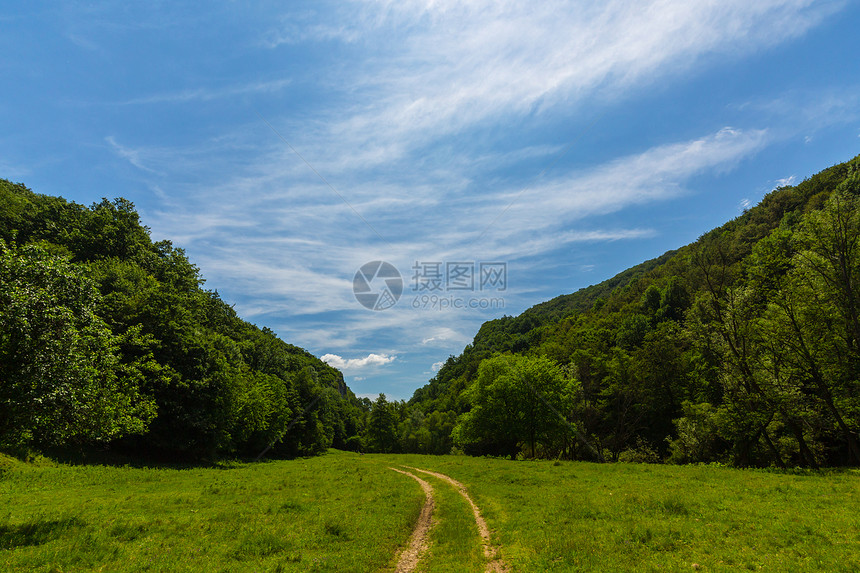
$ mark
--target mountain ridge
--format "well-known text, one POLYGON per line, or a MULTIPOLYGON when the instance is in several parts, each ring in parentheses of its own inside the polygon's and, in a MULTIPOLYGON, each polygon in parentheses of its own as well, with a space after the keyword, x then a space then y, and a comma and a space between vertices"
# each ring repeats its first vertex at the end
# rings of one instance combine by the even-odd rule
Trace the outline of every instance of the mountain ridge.
MULTIPOLYGON (((722 225, 702 234, 697 240, 632 267, 604 281, 534 305, 516 317, 506 316, 485 322, 461 354, 449 358, 427 385, 416 390, 408 405, 425 413, 448 412, 462 421, 470 411, 469 392, 473 393, 483 361, 500 354, 550 358, 580 384, 579 400, 591 404, 576 415, 570 410, 569 423, 587 428, 594 441, 604 443, 610 458, 617 459, 625 452, 634 457, 639 449, 657 460, 671 457, 673 440, 678 441, 678 423, 698 415, 692 411, 697 404, 724 405, 728 388, 723 379, 728 376, 719 360, 707 356, 703 336, 711 346, 729 344, 721 334, 708 331, 713 325, 693 325, 703 320, 700 306, 708 296, 714 306, 729 304, 719 298, 750 285, 760 246, 783 232, 785 244, 811 226, 812 214, 835 209, 827 201, 837 190, 853 198, 858 194, 855 182, 860 157, 831 166, 793 186, 776 187, 755 206, 722 225), (608 412, 614 399, 630 400, 634 411, 649 400, 633 383, 615 380, 639 375, 614 371, 644 359, 643 345, 657 346, 661 331, 666 331, 661 343, 671 339, 677 347, 677 362, 670 367, 683 370, 673 391, 686 399, 671 398, 672 405, 657 423, 654 413, 633 415, 642 418, 632 425, 641 427, 645 418, 655 428, 612 431, 610 425, 627 424, 608 412), (706 273, 723 273, 715 285, 706 273), (584 420, 590 416, 607 418, 599 422, 584 420), (621 392, 617 384, 633 386, 621 392), (691 359, 703 364, 690 366, 691 359), (684 386, 698 386, 694 391, 684 386)), ((828 456, 800 452, 811 439, 792 428, 795 452, 776 455, 777 446, 754 446, 769 451, 754 462, 751 452, 731 452, 731 444, 712 457, 745 464, 793 458, 807 465, 816 465, 828 456)), ((556 445, 554 455, 570 455, 570 448, 556 445)), ((774 298, 758 309, 763 312, 781 301, 774 298)), ((808 421, 809 426, 820 430, 822 421, 808 421)), ((800 263, 784 262, 783 272, 800 263)), ((714 435, 715 444, 726 437, 714 435)), ((790 249, 808 248, 798 243, 790 249)), ((844 437, 849 443, 853 434, 849 432, 844 437)), ((763 436, 772 431, 766 424, 763 436)), ((831 437, 821 442, 840 441, 831 437)))

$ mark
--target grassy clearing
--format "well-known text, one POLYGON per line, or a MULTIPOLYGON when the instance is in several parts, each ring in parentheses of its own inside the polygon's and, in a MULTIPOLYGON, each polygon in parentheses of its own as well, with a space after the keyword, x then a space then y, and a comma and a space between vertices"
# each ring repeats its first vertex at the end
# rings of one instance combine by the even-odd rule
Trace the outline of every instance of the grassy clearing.
MULTIPOLYGON (((0 456, 0 571, 391 571, 397 550, 405 544, 423 503, 424 494, 413 480, 386 468, 407 465, 442 472, 464 483, 482 511, 511 571, 735 571, 739 570, 852 572, 860 569, 860 471, 785 474, 724 468, 509 461, 460 457, 358 455, 334 452, 320 458, 208 468, 172 469, 63 465, 45 461, 29 465, 0 456)), ((482 571, 483 559, 471 511, 459 494, 443 481, 422 474, 435 488, 437 514, 425 571, 482 571)))
POLYGON ((860 475, 856 470, 827 473, 788 474, 701 466, 605 465, 570 462, 513 462, 501 460, 409 455, 392 457, 387 460, 442 472, 466 484, 501 546, 502 557, 514 571, 735 571, 740 570, 857 572, 860 568, 860 475))
POLYGON ((318 458, 216 468, 172 469, 147 469, 101 466, 67 466, 47 462, 24 464, 7 458, 0 461, 0 571, 370 571, 388 568, 398 547, 406 541, 423 502, 423 494, 414 483, 376 463, 364 463, 359 455, 336 453, 318 458))

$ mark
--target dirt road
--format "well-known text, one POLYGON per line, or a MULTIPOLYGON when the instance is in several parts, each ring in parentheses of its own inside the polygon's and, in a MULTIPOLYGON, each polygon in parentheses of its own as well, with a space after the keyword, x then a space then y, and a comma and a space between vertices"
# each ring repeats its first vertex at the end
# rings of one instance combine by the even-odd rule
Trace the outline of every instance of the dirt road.
POLYGON ((399 555, 396 568, 396 573, 409 573, 415 570, 421 558, 426 552, 429 546, 429 531, 433 524, 432 517, 435 506, 432 486, 426 481, 409 472, 395 468, 388 467, 392 470, 408 476, 416 480, 420 485, 425 493, 425 502, 407 546, 399 555))
MULTIPOLYGON (((426 481, 407 471, 392 467, 388 468, 415 479, 421 486, 425 493, 426 500, 407 547, 399 554, 396 573, 409 573, 414 571, 421 559, 429 549, 429 532, 433 524, 432 516, 435 505, 432 486, 426 481)), ((466 488, 463 484, 444 474, 409 466, 402 466, 409 469, 432 476, 454 487, 472 508, 475 522, 480 536, 484 554, 487 561, 485 569, 486 573, 499 573, 508 571, 499 554, 498 548, 492 545, 490 531, 477 505, 469 495, 466 488)))

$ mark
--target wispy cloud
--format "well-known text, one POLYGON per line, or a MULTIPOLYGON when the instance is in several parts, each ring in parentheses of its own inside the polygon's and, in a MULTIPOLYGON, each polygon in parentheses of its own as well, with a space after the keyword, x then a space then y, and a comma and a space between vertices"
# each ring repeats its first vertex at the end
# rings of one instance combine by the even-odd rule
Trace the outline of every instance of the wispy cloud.
MULTIPOLYGON (((115 153, 140 169, 162 176, 152 186, 164 206, 149 213, 152 230, 186 248, 212 284, 238 297, 237 310, 245 317, 265 322, 292 342, 323 352, 325 361, 348 372, 399 364, 462 348, 488 313, 418 312, 403 301, 392 310, 374 313, 360 307, 352 294, 352 274, 366 261, 384 259, 396 265, 405 275, 416 260, 505 260, 524 273, 547 264, 546 256, 570 244, 649 240, 663 232, 657 225, 611 221, 609 216, 636 207, 675 200, 693 191, 690 184, 698 175, 724 173, 786 135, 750 118, 733 128, 720 123, 696 136, 666 138, 580 166, 562 161, 571 137, 589 137, 585 127, 620 103, 673 78, 700 73, 714 57, 731 61, 801 35, 841 6, 839 2, 761 0, 608 2, 538 2, 367 1, 331 4, 286 16, 259 40, 272 57, 304 43, 322 51, 347 43, 342 60, 324 60, 304 77, 161 92, 124 101, 131 105, 196 103, 255 95, 280 94, 294 83, 312 85, 320 102, 304 102, 301 113, 269 97, 260 122, 255 109, 244 107, 247 117, 220 141, 203 140, 198 148, 131 147, 106 138, 115 153), (570 122, 570 137, 542 137, 560 122, 570 122), (270 122, 289 147, 265 125, 270 122), (382 240, 362 223, 369 221, 382 240), (314 167, 312 171, 290 147, 314 167)), ((514 276, 505 301, 517 312, 530 305, 540 285, 514 276)), ((578 260, 569 267, 585 274, 595 268, 591 261, 578 260)))
POLYGON ((568 244, 640 240, 656 236, 658 229, 643 227, 600 227, 589 218, 680 196, 691 178, 706 171, 723 172, 761 148, 768 140, 766 131, 724 128, 695 139, 662 145, 589 168, 563 173, 525 190, 500 186, 491 193, 459 198, 456 211, 448 210, 444 202, 429 203, 419 195, 410 202, 407 193, 391 184, 384 187, 400 197, 394 205, 379 205, 380 200, 358 180, 355 207, 382 220, 390 238, 388 245, 375 242, 355 215, 341 205, 337 197, 328 197, 320 202, 306 201, 304 192, 294 193, 289 186, 266 184, 262 199, 253 193, 255 182, 266 179, 252 173, 246 182, 241 175, 209 187, 201 200, 173 205, 150 223, 158 233, 181 240, 208 279, 222 291, 242 295, 237 309, 243 317, 262 321, 299 345, 339 352, 324 357, 329 363, 348 372, 391 363, 394 357, 455 352, 472 339, 478 321, 493 314, 444 309, 426 312, 410 307, 410 269, 416 260, 504 260, 512 263, 509 290, 503 294, 509 308, 523 308, 537 287, 528 281, 529 267, 547 265, 546 254, 568 244), (367 311, 356 302, 352 290, 352 276, 363 262, 386 259, 402 271, 407 290, 400 304, 384 312, 367 311), (475 244, 479 229, 472 221, 490 221, 512 199, 517 199, 502 221, 475 244), (369 353, 354 359, 345 354, 363 350, 369 353))
POLYGON ((670 198, 678 195, 687 179, 706 170, 726 171, 767 144, 767 130, 742 130, 726 127, 710 135, 687 141, 656 146, 639 154, 619 158, 584 172, 575 172, 544 185, 531 189, 516 199, 517 203, 513 210, 518 217, 538 221, 544 219, 549 212, 556 221, 577 220, 591 215, 607 213, 634 205, 670 198))
POLYGON ((291 79, 279 79, 269 81, 245 83, 236 85, 217 87, 200 87, 172 92, 155 94, 131 99, 121 102, 120 105, 141 105, 167 103, 205 102, 214 100, 231 98, 253 94, 275 93, 282 90, 291 83, 291 79))
POLYGON ((860 116, 860 86, 854 85, 834 87, 826 85, 805 87, 801 89, 794 89, 774 97, 766 97, 744 102, 735 106, 740 111, 748 111, 759 121, 790 120, 778 122, 783 125, 782 131, 787 135, 803 134, 806 144, 814 140, 813 133, 834 125, 858 120, 860 116))
POLYGON ((777 179, 775 182, 777 187, 791 186, 795 184, 798 179, 796 175, 791 175, 784 178, 777 179))
POLYGON ((597 96, 605 103, 628 97, 632 86, 648 86, 664 78, 693 71, 704 58, 717 54, 734 57, 771 46, 802 34, 837 9, 842 4, 809 0, 725 0, 721 2, 622 2, 551 1, 538 3, 495 2, 490 0, 465 3, 440 1, 358 2, 334 11, 330 25, 318 29, 320 39, 340 38, 367 58, 345 85, 356 100, 346 115, 340 109, 325 118, 332 138, 347 139, 350 150, 360 150, 362 160, 390 160, 441 136, 476 126, 490 118, 504 114, 524 117, 563 105, 571 109, 597 96))
POLYGON ((113 136, 106 136, 105 140, 116 154, 130 163, 137 168, 150 173, 157 174, 158 172, 147 165, 145 160, 141 151, 124 146, 118 143, 113 136))
MULTIPOLYGON (((376 244, 360 220, 334 196, 317 184, 316 201, 302 191, 308 184, 288 185, 293 173, 284 173, 279 162, 273 166, 278 175, 271 177, 257 174, 270 168, 267 163, 255 166, 256 173, 235 176, 208 187, 197 200, 185 193, 184 203, 154 214, 153 229, 185 246, 207 245, 201 262, 211 272, 247 278, 247 293, 269 296, 274 292, 307 295, 296 311, 318 307, 310 301, 324 292, 327 308, 338 308, 349 303, 352 272, 372 257, 386 258, 408 269, 416 259, 473 259, 478 251, 485 259, 535 256, 566 243, 638 239, 655 234, 652 228, 598 228, 574 224, 587 218, 679 196, 687 180, 707 170, 718 172, 729 169, 762 148, 768 142, 767 131, 724 128, 701 138, 658 146, 634 155, 620 157, 592 168, 568 172, 524 189, 499 185, 492 191, 457 198, 454 207, 446 204, 444 187, 437 202, 418 195, 410 199, 408 191, 395 185, 381 186, 393 198, 377 195, 360 180, 351 191, 353 204, 383 230, 389 244, 376 244), (474 222, 491 222, 509 204, 505 217, 475 244, 484 227, 474 222), (333 292, 347 292, 341 305, 331 298, 333 292)), ((119 154, 142 169, 151 169, 141 158, 153 156, 155 150, 129 150, 110 139, 119 154)))
POLYGON ((470 337, 463 334, 452 328, 444 326, 438 326, 422 330, 426 337, 421 340, 421 345, 448 345, 452 342, 457 343, 464 343, 469 341, 470 337))

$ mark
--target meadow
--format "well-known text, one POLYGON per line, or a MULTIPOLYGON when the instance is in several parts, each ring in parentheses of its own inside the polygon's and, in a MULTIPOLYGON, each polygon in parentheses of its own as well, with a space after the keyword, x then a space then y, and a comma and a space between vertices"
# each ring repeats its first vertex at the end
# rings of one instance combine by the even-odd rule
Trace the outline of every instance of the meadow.
MULTIPOLYGON (((388 468, 409 466, 441 472, 465 484, 492 531, 493 542, 509 571, 860 571, 860 474, 857 470, 776 472, 707 466, 676 466, 566 462, 522 462, 457 456, 365 455, 333 451, 317 458, 185 468, 65 464, 42 458, 28 463, 0 456, 0 571, 393 571, 397 550, 405 545, 425 497, 415 481, 388 468)), ((425 571, 481 571, 485 565, 471 510, 454 489, 438 478, 420 475, 435 487, 436 507, 429 554, 418 568, 425 571)))
POLYGON ((143 468, 55 464, 45 459, 29 465, 7 459, 0 483, 0 571, 196 571, 373 571, 387 566, 398 547, 405 543, 424 498, 413 482, 379 464, 359 464, 359 456, 337 453, 314 458, 251 464, 230 464, 209 468, 143 468))
POLYGON ((527 462, 447 456, 437 457, 404 455, 389 458, 415 467, 431 467, 465 484, 492 529, 502 557, 512 571, 807 571, 860 572, 860 470, 778 472, 720 467, 538 461, 527 462))

